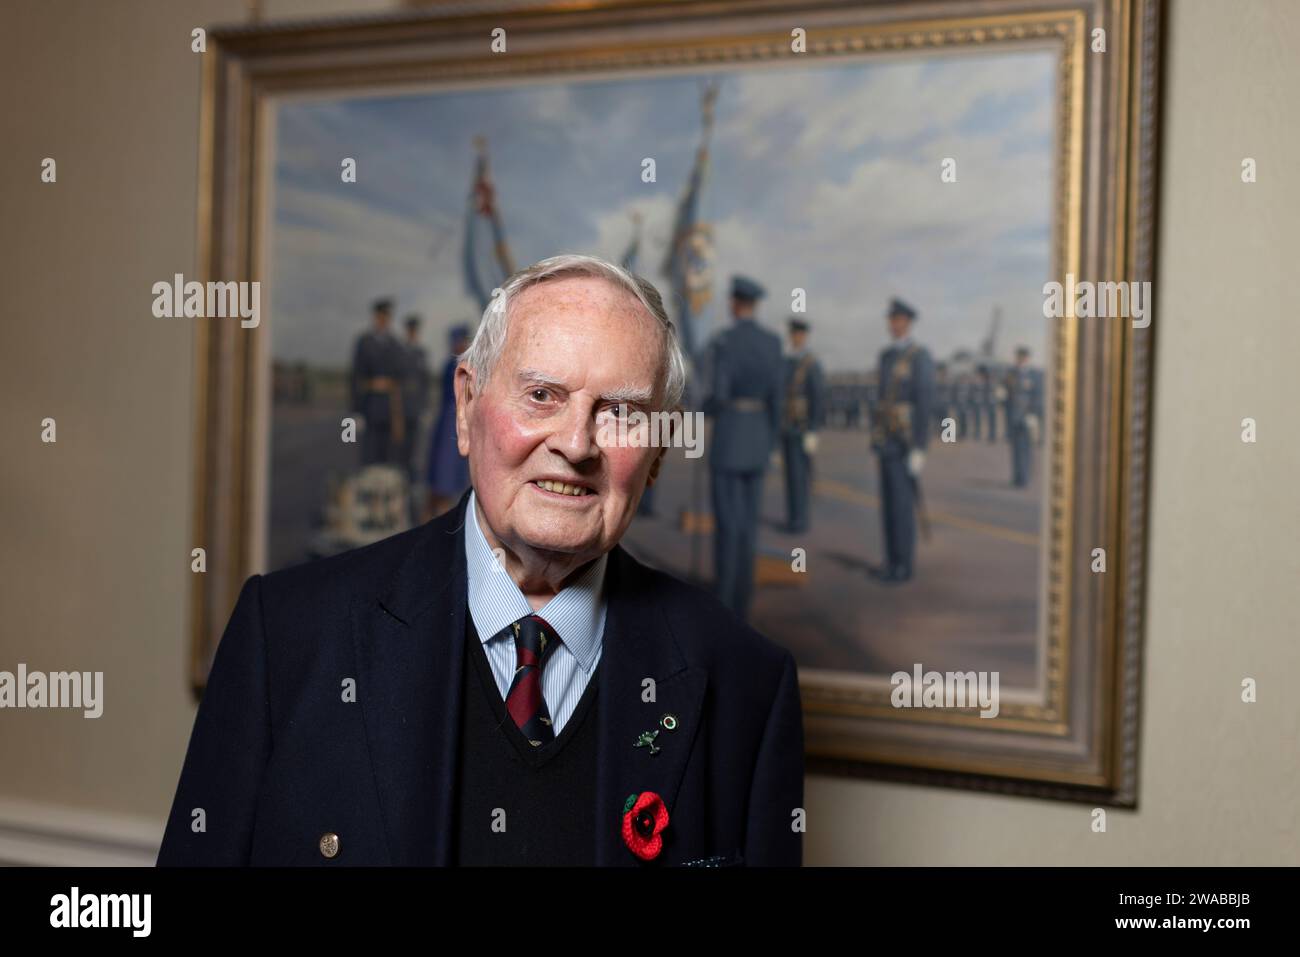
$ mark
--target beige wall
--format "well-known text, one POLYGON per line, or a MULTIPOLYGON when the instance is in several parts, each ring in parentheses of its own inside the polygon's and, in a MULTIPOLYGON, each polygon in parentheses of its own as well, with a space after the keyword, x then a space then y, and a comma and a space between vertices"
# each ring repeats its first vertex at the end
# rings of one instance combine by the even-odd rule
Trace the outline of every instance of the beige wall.
MULTIPOLYGON (((148 289, 157 278, 193 271, 199 60, 187 47, 190 27, 242 19, 240 0, 93 2, 7 0, 0 32, 0 86, 6 129, 0 161, 3 285, 0 428, 0 668, 104 670, 108 709, 96 722, 65 712, 0 711, 0 832, 7 810, 52 818, 96 810, 137 835, 160 834, 194 713, 184 681, 190 504, 191 323, 152 319, 148 289), (59 161, 57 187, 38 183, 38 163, 47 155, 59 161), (41 445, 37 425, 47 415, 58 419, 58 445, 41 445)), ((809 863, 1162 863, 1298 863, 1300 711, 1284 684, 1300 670, 1298 506, 1288 478, 1300 471, 1293 382, 1300 341, 1285 290, 1299 262, 1296 93, 1300 88, 1300 6, 1288 0, 1174 0, 1170 20, 1162 170, 1151 570, 1139 812, 1111 814, 1108 834, 1091 834, 1087 807, 814 776, 809 781, 809 863), (1245 675, 1260 680, 1259 704, 1239 704, 1238 685, 1245 675), (1258 159, 1259 183, 1243 186, 1237 172, 1244 156, 1258 159), (1258 445, 1239 442, 1239 422, 1248 415, 1260 423, 1258 445)), ((268 0, 273 17, 387 9, 384 0, 268 0)))

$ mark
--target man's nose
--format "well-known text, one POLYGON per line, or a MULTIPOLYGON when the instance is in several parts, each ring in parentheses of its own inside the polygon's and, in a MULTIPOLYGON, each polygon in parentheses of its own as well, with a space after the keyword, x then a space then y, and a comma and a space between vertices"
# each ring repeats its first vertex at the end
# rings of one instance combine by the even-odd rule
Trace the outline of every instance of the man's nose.
POLYGON ((571 462, 579 462, 587 459, 598 453, 598 445, 596 441, 596 425, 590 404, 580 402, 569 402, 561 418, 557 422, 548 444, 554 450, 562 454, 571 462))

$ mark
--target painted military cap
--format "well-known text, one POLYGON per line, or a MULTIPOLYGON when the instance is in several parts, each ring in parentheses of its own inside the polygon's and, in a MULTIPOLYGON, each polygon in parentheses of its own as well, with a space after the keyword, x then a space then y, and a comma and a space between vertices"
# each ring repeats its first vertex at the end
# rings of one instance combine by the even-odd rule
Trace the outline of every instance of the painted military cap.
POLYGON ((742 275, 734 275, 732 278, 731 297, 745 301, 755 301, 765 296, 765 289, 755 281, 742 275))
POLYGON ((888 316, 901 315, 911 320, 917 319, 917 311, 900 299, 895 297, 891 299, 887 314, 888 316))
POLYGON ((810 326, 807 320, 797 317, 792 316, 788 321, 788 327, 790 332, 809 332, 810 326))
POLYGON ((384 297, 373 300, 371 307, 373 312, 380 312, 389 313, 393 310, 394 300, 389 297, 384 297))
POLYGON ((458 324, 451 327, 448 331, 448 339, 450 343, 455 343, 460 337, 469 338, 471 334, 470 326, 467 324, 458 324))
POLYGON ((404 326, 408 329, 417 329, 420 327, 422 320, 418 314, 411 313, 413 314, 408 314, 404 321, 404 326))
POLYGON ((1016 347, 1015 352, 1016 356, 1023 356, 1027 357, 1031 354, 1031 350, 1026 345, 1020 345, 1016 347))

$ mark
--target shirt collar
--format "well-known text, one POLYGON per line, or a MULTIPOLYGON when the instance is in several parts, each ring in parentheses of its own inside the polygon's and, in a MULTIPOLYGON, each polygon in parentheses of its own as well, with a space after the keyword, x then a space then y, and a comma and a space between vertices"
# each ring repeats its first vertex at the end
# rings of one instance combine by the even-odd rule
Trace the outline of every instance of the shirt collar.
MULTIPOLYGON (((528 601, 512 578, 497 561, 480 528, 477 518, 475 493, 471 490, 467 507, 468 519, 465 524, 465 547, 467 567, 467 595, 470 614, 481 641, 485 643, 510 624, 534 612, 528 601)), ((607 606, 604 596, 603 585, 608 559, 607 553, 596 559, 571 583, 554 596, 536 613, 554 628, 562 642, 589 675, 594 665, 603 635, 607 606)))

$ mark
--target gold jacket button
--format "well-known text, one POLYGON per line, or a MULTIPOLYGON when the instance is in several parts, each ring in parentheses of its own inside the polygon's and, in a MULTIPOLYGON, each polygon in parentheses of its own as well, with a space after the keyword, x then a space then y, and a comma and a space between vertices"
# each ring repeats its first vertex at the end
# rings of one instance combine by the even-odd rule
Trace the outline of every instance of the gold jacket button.
POLYGON ((329 831, 320 838, 319 846, 321 854, 328 859, 336 857, 339 852, 340 844, 338 835, 329 831))

